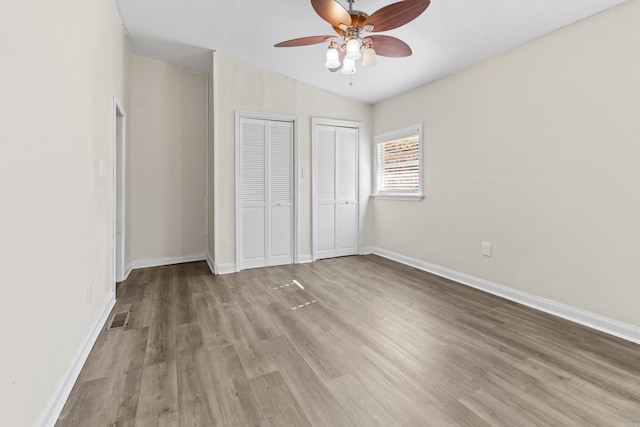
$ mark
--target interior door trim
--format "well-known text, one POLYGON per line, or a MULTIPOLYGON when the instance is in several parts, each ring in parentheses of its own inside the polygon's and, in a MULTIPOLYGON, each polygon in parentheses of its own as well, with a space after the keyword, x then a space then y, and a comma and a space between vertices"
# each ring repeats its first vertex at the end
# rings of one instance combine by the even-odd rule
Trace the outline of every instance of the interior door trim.
MULTIPOLYGON (((312 237, 311 241, 312 249, 312 261, 318 261, 316 241, 318 241, 317 229, 318 223, 317 212, 316 186, 315 163, 315 157, 317 141, 316 140, 316 127, 321 125, 356 129, 358 136, 358 147, 357 152, 359 153, 362 122, 358 121, 341 120, 317 117, 312 117, 311 130, 311 160, 312 202, 312 237)), ((358 155, 357 174, 358 182, 356 190, 358 206, 358 222, 357 229, 358 253, 362 253, 362 248, 360 224, 361 220, 360 185, 360 160, 358 155)))
POLYGON ((122 104, 115 94, 113 97, 113 162, 112 166, 113 172, 113 253, 113 287, 110 292, 115 293, 115 283, 124 281, 127 277, 131 269, 127 266, 126 255, 126 166, 127 159, 126 156, 127 116, 122 104), (122 232, 122 240, 119 242, 117 238, 117 228, 118 218, 121 222, 122 232), (117 123, 118 117, 121 117, 121 135, 120 147, 118 147, 118 134, 117 123), (118 250, 121 253, 122 259, 121 271, 117 267, 117 256, 118 250), (118 176, 118 162, 120 165, 120 171, 118 176), (120 203, 118 203, 118 195, 120 195, 120 203), (118 177, 120 182, 118 187, 118 177))
POLYGON ((238 272, 243 269, 242 262, 242 249, 240 237, 240 139, 240 120, 245 118, 272 121, 278 121, 291 122, 293 126, 293 223, 292 238, 293 264, 299 263, 298 248, 299 207, 298 198, 299 179, 298 174, 298 117, 294 115, 287 115, 261 112, 241 111, 236 110, 235 113, 235 218, 235 271, 238 272))

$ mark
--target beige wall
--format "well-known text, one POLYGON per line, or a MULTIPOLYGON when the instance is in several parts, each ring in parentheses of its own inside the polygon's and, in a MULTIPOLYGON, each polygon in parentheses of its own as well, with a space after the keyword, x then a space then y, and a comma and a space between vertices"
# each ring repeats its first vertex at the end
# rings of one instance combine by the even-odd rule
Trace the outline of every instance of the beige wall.
POLYGON ((188 256, 205 253, 205 226, 207 115, 207 76, 171 64, 133 54, 131 74, 131 112, 129 118, 131 137, 128 146, 127 183, 128 197, 127 201, 130 218, 129 230, 131 249, 128 260, 135 261, 188 256))
POLYGON ((374 106, 374 134, 378 134, 417 123, 424 123, 426 199, 420 202, 375 200, 375 246, 484 279, 640 327, 640 294, 636 265, 639 252, 640 184, 640 56, 640 3, 636 0, 551 34, 466 71, 379 103, 374 106), (480 256, 481 241, 492 242, 494 252, 491 258, 480 256))
MULTIPOLYGON (((216 156, 213 168, 215 176, 215 212, 217 225, 216 234, 217 246, 216 263, 227 268, 235 264, 235 165, 235 112, 262 112, 298 116, 298 177, 302 168, 311 171, 311 117, 340 119, 362 122, 360 150, 361 159, 360 165, 361 221, 364 246, 370 246, 372 241, 372 214, 368 199, 371 189, 371 163, 370 152, 371 106, 324 91, 257 67, 243 63, 229 57, 214 53, 214 77, 215 115, 214 132, 216 156)), ((299 179, 299 221, 298 252, 301 257, 311 257, 311 177, 299 179)))
POLYGON ((29 426, 41 421, 100 315, 113 297, 113 98, 115 94, 127 110, 128 45, 113 3, 105 0, 77 0, 63 2, 3 1, 0 6, 0 50, 3 56, 0 87, 0 192, 2 199, 0 213, 0 255, 2 270, 0 282, 0 330, 2 353, 0 367, 1 424, 8 426, 29 426), (106 177, 99 178, 100 161, 106 164, 106 177), (86 300, 89 285, 92 289, 92 302, 86 300))

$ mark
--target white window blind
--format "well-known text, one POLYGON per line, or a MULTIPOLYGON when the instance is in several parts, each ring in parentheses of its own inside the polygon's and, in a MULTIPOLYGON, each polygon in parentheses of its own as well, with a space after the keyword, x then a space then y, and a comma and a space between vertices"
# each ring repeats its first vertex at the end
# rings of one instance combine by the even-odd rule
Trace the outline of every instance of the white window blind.
POLYGON ((376 137, 376 194, 384 196, 403 195, 422 195, 421 182, 421 132, 420 125, 376 137))

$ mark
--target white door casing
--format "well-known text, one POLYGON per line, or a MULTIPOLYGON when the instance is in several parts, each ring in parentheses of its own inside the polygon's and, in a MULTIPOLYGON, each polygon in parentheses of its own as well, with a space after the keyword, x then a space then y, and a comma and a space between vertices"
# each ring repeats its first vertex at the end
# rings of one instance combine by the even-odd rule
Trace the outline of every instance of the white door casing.
POLYGON ((114 253, 113 257, 114 261, 114 278, 115 282, 121 282, 126 278, 125 265, 125 170, 126 152, 125 146, 126 126, 126 118, 124 110, 114 95, 113 108, 114 120, 113 173, 114 203, 114 253))
POLYGON ((313 260, 339 256, 354 255, 359 253, 358 147, 359 123, 322 119, 313 119, 312 127, 313 131, 313 214, 313 260))
POLYGON ((250 113, 237 113, 237 123, 236 154, 236 270, 294 263, 295 259, 295 207, 295 123, 294 118, 250 113))

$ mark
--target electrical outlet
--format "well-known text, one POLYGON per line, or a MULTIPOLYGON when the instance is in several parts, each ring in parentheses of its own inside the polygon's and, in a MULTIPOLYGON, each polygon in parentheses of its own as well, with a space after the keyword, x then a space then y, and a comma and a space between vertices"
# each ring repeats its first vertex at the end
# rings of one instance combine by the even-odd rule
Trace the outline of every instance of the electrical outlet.
POLYGON ((483 256, 491 257, 491 243, 489 242, 482 242, 482 248, 481 252, 483 256))
POLYGON ((87 287, 87 302, 88 304, 92 302, 92 286, 90 283, 87 287))

